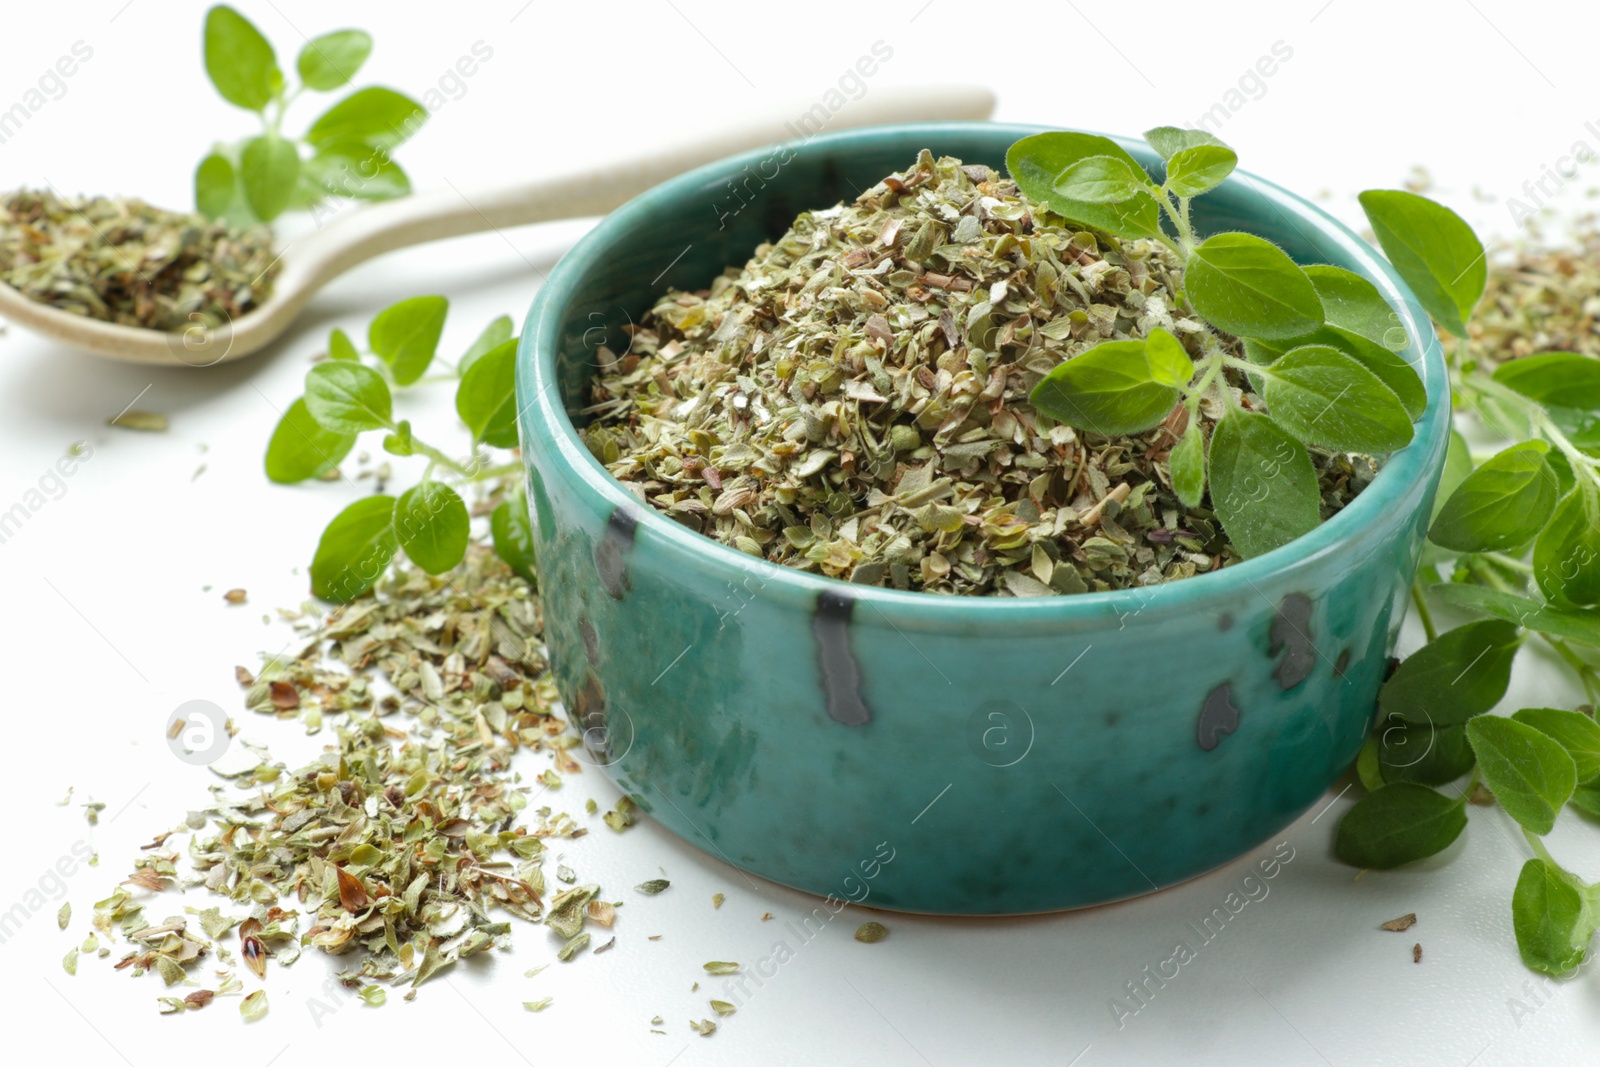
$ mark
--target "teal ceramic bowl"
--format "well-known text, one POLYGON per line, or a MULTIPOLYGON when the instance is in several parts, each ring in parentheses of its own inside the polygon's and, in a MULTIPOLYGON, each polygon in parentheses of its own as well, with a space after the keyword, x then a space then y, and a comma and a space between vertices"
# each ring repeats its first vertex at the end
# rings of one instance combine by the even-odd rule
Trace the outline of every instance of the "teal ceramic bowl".
MULTIPOLYGON (((1352 762, 1374 722, 1376 692, 1387 671, 1446 449, 1449 415, 1444 362, 1427 318, 1385 262, 1342 224, 1288 191, 1241 173, 1194 205, 1199 230, 1244 229, 1273 239, 1299 261, 1336 263, 1373 279, 1410 335, 1430 401, 1413 440, 1348 508, 1300 541, 1219 572, 1138 591, 1034 599, 962 598, 861 587, 764 563, 688 530, 643 504, 592 459, 575 430, 599 345, 625 352, 624 333, 665 287, 700 288, 805 211, 847 199, 913 161, 919 148, 1001 167, 1007 146, 1038 127, 960 123, 866 128, 733 157, 664 183, 608 216, 561 261, 536 297, 521 338, 517 391, 548 644, 561 694, 594 762, 662 825, 728 863, 784 885, 876 907, 931 913, 1016 914, 1094 905, 1170 886, 1225 863, 1272 837, 1315 803, 1352 762)), ((1159 162, 1141 142, 1123 142, 1144 163, 1159 162)))

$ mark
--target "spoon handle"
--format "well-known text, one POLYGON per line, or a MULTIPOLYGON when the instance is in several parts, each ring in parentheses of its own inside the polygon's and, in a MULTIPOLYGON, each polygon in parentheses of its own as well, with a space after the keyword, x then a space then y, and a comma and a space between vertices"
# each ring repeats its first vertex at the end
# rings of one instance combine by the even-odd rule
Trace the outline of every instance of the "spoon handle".
MULTIPOLYGON (((728 155, 818 132, 817 113, 827 106, 814 102, 786 107, 765 118, 728 126, 695 140, 632 159, 606 163, 577 172, 464 191, 454 186, 362 207, 287 246, 279 286, 284 295, 313 292, 334 277, 371 258, 396 249, 437 240, 553 220, 602 215, 662 181, 728 155)), ((993 111, 994 97, 986 88, 958 87, 877 88, 823 120, 823 131, 899 122, 984 119, 993 111)))

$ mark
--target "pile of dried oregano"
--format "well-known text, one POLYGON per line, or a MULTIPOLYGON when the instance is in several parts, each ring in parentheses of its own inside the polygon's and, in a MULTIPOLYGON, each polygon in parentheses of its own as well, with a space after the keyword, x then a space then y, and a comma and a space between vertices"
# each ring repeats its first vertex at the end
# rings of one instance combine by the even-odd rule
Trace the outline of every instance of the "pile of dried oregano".
MULTIPOLYGON (((871 187, 855 203, 802 214, 790 231, 698 293, 670 292, 649 312, 622 356, 605 351, 584 438, 595 455, 647 502, 694 529, 755 556, 854 582, 938 593, 1036 596, 1147 585, 1216 569, 1238 559, 1210 510, 1183 507, 1172 490, 1165 459, 1188 423, 1181 406, 1164 425, 1138 436, 1104 437, 1079 433, 1037 413, 1027 396, 1060 362, 1100 342, 1165 329, 1198 350, 1203 323, 1180 312, 1172 253, 1153 240, 1122 242, 1075 227, 1029 204, 1011 181, 989 168, 922 152, 914 166, 871 187)), ((1369 460, 1313 450, 1326 518, 1359 492, 1375 471, 1369 460)), ((1200 416, 1212 422, 1222 413, 1205 403, 1200 416)))

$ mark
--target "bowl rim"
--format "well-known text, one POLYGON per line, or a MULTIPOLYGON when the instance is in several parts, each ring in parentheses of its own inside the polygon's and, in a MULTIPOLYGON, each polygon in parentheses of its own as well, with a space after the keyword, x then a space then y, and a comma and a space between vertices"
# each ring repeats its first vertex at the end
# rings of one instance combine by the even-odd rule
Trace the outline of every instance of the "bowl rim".
MULTIPOLYGON (((1215 571, 1148 586, 1038 598, 953 595, 870 586, 800 570, 747 554, 679 524, 635 495, 593 457, 557 396, 556 357, 563 312, 573 298, 581 270, 627 235, 647 226, 663 204, 701 193, 708 183, 763 162, 774 150, 769 146, 729 156, 663 182, 606 215, 561 258, 535 295, 521 332, 516 365, 520 433, 536 428, 587 491, 609 508, 625 507, 653 540, 706 566, 724 568, 735 578, 758 572, 764 581, 761 595, 810 604, 824 591, 844 592, 900 618, 952 623, 1104 622, 1108 607, 1121 619, 1126 607, 1192 610, 1232 608, 1246 588, 1265 598, 1260 583, 1370 539, 1400 521, 1390 511, 1437 471, 1451 426, 1447 373, 1440 343, 1428 317, 1386 259, 1334 216, 1279 185, 1246 171, 1236 170, 1227 182, 1245 182, 1248 193, 1270 205, 1293 226, 1309 225, 1337 244, 1377 287, 1413 339, 1411 347, 1428 399, 1411 442, 1387 458, 1372 481, 1349 505, 1310 532, 1274 550, 1215 571)), ((1014 139, 1065 128, 1015 123, 962 121, 881 125, 814 135, 799 150, 844 149, 890 135, 920 134, 929 138, 986 133, 1014 139)), ((1142 140, 1101 133, 1138 157, 1155 158, 1142 140)), ((532 466, 532 450, 523 441, 523 463, 532 466)))

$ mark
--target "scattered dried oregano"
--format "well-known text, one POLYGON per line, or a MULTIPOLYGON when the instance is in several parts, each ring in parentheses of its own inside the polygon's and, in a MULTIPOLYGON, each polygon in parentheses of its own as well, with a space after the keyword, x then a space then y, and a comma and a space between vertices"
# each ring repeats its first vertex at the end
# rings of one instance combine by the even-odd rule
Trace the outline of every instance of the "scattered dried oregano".
MULTIPOLYGON (((1210 509, 1183 506, 1173 490, 1167 458, 1189 424, 1181 405, 1162 425, 1133 436, 1100 436, 1059 423, 1035 409, 1028 394, 1055 366, 1103 342, 1166 331, 1198 351, 1206 325, 1181 311, 1175 255, 1160 243, 1089 233, 1034 205, 995 170, 923 152, 912 167, 871 187, 856 202, 801 214, 789 231, 699 292, 668 292, 643 319, 624 354, 602 349, 584 440, 610 471, 646 501, 689 527, 754 556, 858 583, 941 593, 1036 596, 1147 585, 1216 569, 1239 559, 1210 509)), ((1375 473, 1371 461, 1312 448, 1325 518, 1353 497, 1375 473)), ((1225 412, 1213 395, 1197 411, 1208 428, 1225 412)), ((1250 385, 1232 369, 1224 377, 1238 398, 1250 385)))
POLYGON ((21 190, 0 198, 0 279, 29 298, 75 314, 124 325, 165 330, 223 326, 267 299, 278 266, 269 233, 264 227, 239 231, 200 215, 169 212, 134 199, 58 197, 54 192, 21 190))
MULTIPOLYGON (((568 961, 590 943, 585 924, 613 925, 615 906, 595 900, 599 885, 572 885, 546 899, 545 839, 582 837, 587 831, 566 814, 531 805, 531 788, 510 768, 519 751, 544 751, 567 774, 582 769, 568 751, 580 741, 556 713, 533 590, 485 545, 473 543, 461 568, 437 578, 405 564, 386 575, 374 596, 298 623, 308 641, 296 656, 267 658, 259 672, 237 671, 249 709, 332 734, 322 758, 293 770, 242 740, 210 769, 232 784, 212 786, 212 803, 153 839, 124 883, 95 905, 94 928, 130 943, 116 968, 158 973, 166 986, 203 980, 199 961, 213 955, 226 969, 242 963, 259 978, 296 961, 303 945, 340 958, 339 980, 374 1007, 386 1001, 385 984, 419 985, 456 961, 509 942, 512 919, 543 923, 565 942, 557 957, 568 961), (205 888, 226 902, 153 923, 143 915, 152 893, 205 888)), ((224 968, 212 995, 240 992, 238 978, 224 968)), ((248 1019, 265 1009, 264 999, 246 999, 240 1008, 248 1019)), ((162 1002, 163 1012, 197 1007, 162 1002)))

